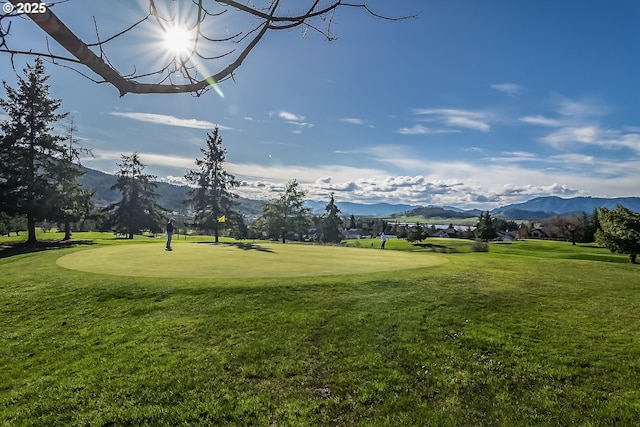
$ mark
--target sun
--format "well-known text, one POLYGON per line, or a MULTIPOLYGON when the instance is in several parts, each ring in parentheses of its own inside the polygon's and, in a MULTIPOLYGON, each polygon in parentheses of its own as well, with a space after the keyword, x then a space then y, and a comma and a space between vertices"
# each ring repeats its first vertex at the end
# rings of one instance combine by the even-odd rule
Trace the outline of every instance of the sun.
POLYGON ((163 43, 166 49, 174 56, 179 58, 183 58, 189 55, 193 48, 194 40, 193 32, 182 26, 174 26, 166 28, 166 29, 163 35, 163 43))

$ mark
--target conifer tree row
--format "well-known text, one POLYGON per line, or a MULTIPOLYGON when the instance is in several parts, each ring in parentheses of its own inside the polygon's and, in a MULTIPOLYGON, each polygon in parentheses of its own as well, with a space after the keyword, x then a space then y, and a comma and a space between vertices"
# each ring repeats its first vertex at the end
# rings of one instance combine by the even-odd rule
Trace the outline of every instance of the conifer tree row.
POLYGON ((55 124, 66 117, 68 113, 58 113, 62 101, 50 96, 50 88, 42 59, 37 58, 33 65, 28 65, 24 70, 24 77, 17 76, 17 88, 13 88, 5 81, 3 85, 6 92, 6 98, 0 98, 0 106, 9 118, 0 123, 0 210, 7 217, 25 217, 28 235, 27 245, 35 245, 37 241, 35 229, 37 222, 45 220, 60 220, 67 211, 69 221, 76 217, 80 206, 88 207, 90 194, 83 193, 76 180, 80 173, 75 163, 78 159, 79 150, 70 148, 64 144, 70 137, 53 134, 55 124))

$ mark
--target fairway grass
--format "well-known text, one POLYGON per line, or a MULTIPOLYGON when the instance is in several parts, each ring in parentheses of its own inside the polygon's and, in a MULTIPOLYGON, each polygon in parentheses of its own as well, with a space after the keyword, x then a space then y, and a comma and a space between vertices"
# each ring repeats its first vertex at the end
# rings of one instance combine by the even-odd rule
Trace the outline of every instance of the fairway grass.
MULTIPOLYGON (((93 243, 43 248, 36 252, 0 252, 0 426, 317 426, 640 426, 640 266, 629 265, 626 258, 589 245, 531 241, 489 245, 488 254, 448 250, 463 241, 427 239, 440 253, 408 253, 410 268, 354 274, 286 277, 192 278, 128 276, 90 273, 61 267, 56 261, 112 248, 132 256, 149 249, 148 257, 166 260, 190 249, 207 255, 219 252, 245 260, 239 268, 254 268, 245 256, 285 256, 284 250, 297 251, 305 266, 319 258, 340 259, 352 253, 365 263, 377 256, 393 257, 395 252, 361 248, 321 247, 327 252, 313 252, 315 246, 258 243, 263 250, 239 245, 176 244, 173 252, 165 253, 160 238, 130 242, 106 240, 93 243), (416 268, 413 257, 449 260, 442 264, 416 268)), ((416 246, 394 239, 391 246, 406 251, 416 246)))
POLYGON ((174 251, 166 251, 163 244, 116 245, 80 251, 60 257, 56 263, 63 268, 94 273, 124 276, 188 278, 246 278, 315 276, 355 274, 429 267, 448 262, 446 258, 435 256, 431 254, 312 245, 267 243, 250 243, 237 242, 216 244, 206 243, 174 243, 174 251))

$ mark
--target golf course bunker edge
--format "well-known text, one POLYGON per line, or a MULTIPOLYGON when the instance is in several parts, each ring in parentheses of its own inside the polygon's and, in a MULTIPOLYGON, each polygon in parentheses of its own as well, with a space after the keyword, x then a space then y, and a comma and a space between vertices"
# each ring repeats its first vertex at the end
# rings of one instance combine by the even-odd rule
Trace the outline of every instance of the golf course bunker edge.
POLYGON ((255 243, 188 243, 176 244, 173 251, 166 251, 162 244, 124 244, 84 250, 65 255, 57 259, 57 264, 63 268, 106 275, 173 278, 260 278, 316 276, 355 274, 431 267, 448 262, 446 258, 431 254, 385 250, 299 244, 255 243))

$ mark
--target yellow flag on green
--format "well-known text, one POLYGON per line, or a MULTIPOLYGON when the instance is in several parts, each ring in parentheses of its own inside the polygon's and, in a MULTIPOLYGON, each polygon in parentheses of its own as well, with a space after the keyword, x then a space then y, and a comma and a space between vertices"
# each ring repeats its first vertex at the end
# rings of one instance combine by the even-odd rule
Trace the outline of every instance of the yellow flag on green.
POLYGON ((224 215, 220 217, 219 216, 218 221, 220 223, 225 223, 226 221, 226 216, 224 215))

